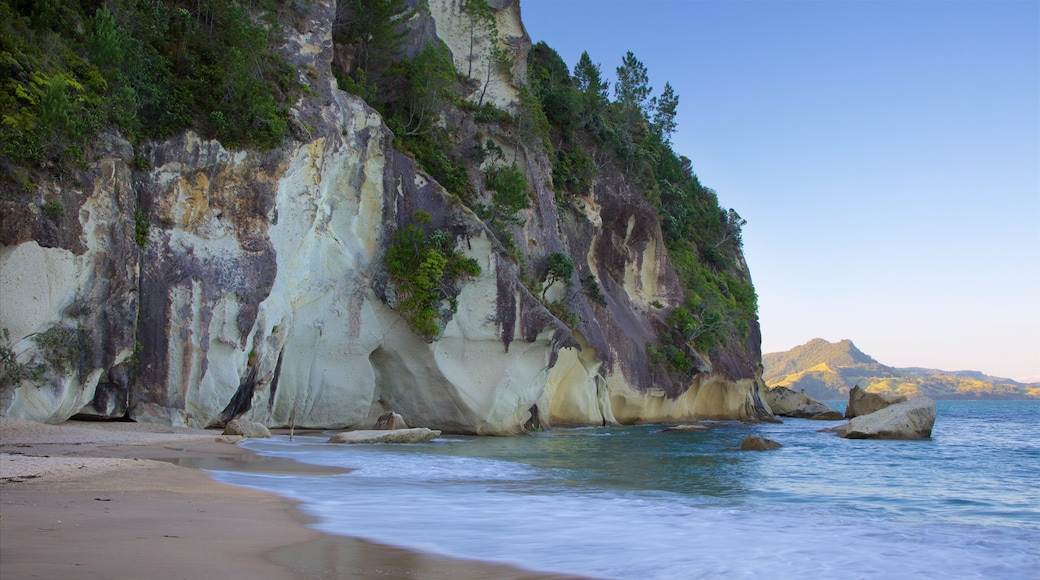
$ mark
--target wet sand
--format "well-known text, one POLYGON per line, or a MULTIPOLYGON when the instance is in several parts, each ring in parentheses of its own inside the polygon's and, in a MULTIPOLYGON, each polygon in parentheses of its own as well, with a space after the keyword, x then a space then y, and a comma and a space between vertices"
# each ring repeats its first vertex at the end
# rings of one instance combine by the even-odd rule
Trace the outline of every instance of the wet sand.
POLYGON ((343 470, 259 457, 216 432, 136 423, 68 422, 57 427, 0 417, 0 578, 119 578, 192 579, 213 577, 290 578, 470 578, 557 579, 570 577, 537 573, 502 565, 441 557, 314 531, 292 501, 269 493, 217 483, 200 469, 242 470, 284 474, 335 475, 343 470))

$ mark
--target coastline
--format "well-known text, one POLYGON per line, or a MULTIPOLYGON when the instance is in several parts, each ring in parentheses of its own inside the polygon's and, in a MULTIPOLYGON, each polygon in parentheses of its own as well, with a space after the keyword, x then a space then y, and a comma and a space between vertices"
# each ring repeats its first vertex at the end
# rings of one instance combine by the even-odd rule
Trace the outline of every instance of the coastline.
POLYGON ((148 424, 70 421, 56 426, 0 417, 0 553, 4 577, 122 578, 143 576, 159 579, 211 577, 233 571, 236 576, 297 579, 354 577, 563 579, 573 577, 533 572, 504 565, 436 556, 352 538, 329 535, 307 527, 308 520, 292 500, 266 492, 219 483, 201 469, 241 470, 275 474, 334 475, 344 470, 261 457, 216 432, 148 424))

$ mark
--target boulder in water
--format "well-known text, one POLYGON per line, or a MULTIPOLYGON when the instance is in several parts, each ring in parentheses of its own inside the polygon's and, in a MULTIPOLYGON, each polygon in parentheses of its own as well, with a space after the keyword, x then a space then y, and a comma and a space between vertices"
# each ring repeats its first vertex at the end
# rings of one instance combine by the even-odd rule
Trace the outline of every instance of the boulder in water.
POLYGON ((849 392, 849 400, 844 417, 850 419, 859 416, 870 414, 895 404, 907 401, 905 396, 868 392, 857 385, 849 392))
POLYGON ((908 401, 894 404, 869 414, 855 417, 845 426, 844 433, 839 432, 840 436, 853 439, 918 439, 930 437, 935 419, 935 402, 928 397, 920 396, 908 401))
POLYGON ((779 443, 760 436, 749 435, 742 440, 741 447, 741 451, 761 451, 777 449, 783 446, 779 443))
POLYGON ((331 443, 360 444, 383 443, 420 443, 429 441, 440 436, 441 431, 424 428, 412 428, 408 429, 386 430, 362 430, 342 432, 331 437, 327 442, 331 443))

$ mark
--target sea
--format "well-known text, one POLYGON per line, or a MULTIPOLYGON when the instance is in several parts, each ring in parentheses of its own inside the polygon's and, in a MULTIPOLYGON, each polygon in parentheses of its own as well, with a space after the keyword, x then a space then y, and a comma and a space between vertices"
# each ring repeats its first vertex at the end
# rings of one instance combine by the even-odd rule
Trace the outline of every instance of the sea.
POLYGON ((510 564, 534 571, 617 579, 736 578, 979 578, 1040 579, 1040 402, 939 402, 932 438, 918 441, 848 440, 817 430, 837 423, 786 418, 782 424, 709 423, 709 433, 670 433, 655 425, 549 430, 519 437, 444 436, 430 443, 411 445, 330 445, 323 436, 280 436, 267 440, 250 440, 244 445, 259 454, 352 470, 340 475, 307 476, 218 471, 213 476, 225 483, 270 491, 298 501, 318 530, 445 556, 510 564), (756 434, 782 443, 781 449, 761 452, 739 451, 742 438, 756 434))

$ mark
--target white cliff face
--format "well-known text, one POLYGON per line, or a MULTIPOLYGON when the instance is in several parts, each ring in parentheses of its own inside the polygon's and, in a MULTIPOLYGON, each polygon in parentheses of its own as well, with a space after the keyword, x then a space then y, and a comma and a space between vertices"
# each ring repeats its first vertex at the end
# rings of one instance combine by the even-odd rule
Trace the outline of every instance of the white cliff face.
MULTIPOLYGON (((644 210, 601 189, 583 202, 586 233, 569 235, 557 221, 547 157, 523 145, 518 155, 537 197, 523 233, 531 247, 567 249, 569 243, 604 287, 606 306, 571 301, 579 285, 554 284, 545 299, 571 302, 583 321, 574 330, 552 317, 520 281, 519 273, 477 218, 391 146, 392 136, 377 113, 358 98, 336 90, 331 73, 331 7, 314 5, 314 18, 288 39, 298 64, 319 71, 309 82, 320 98, 302 98, 292 111, 307 133, 271 152, 232 151, 188 133, 150 147, 151 170, 131 176, 128 154, 106 157, 95 164, 93 188, 79 212, 83 253, 26 242, 0 249, 0 327, 7 328, 21 363, 40 356, 33 336, 56 326, 89 329, 94 345, 89 364, 0 391, 0 413, 54 423, 80 413, 197 427, 217 426, 239 415, 272 427, 370 427, 385 410, 400 413, 409 425, 478 434, 516 434, 530 421, 545 427, 645 422, 684 422, 700 418, 754 419, 754 381, 733 382, 701 375, 679 395, 653 386, 653 376, 632 370, 644 359, 655 299, 672 306, 681 300, 657 227, 644 210), (394 308, 382 261, 392 236, 418 208, 435 216, 434 226, 453 232, 459 252, 478 261, 482 274, 460 284, 455 314, 446 310, 439 336, 427 343, 394 308), (143 217, 152 225, 145 249, 133 242, 135 223, 143 217)), ((501 43, 518 55, 511 75, 493 68, 485 99, 504 109, 515 103, 528 44, 516 3, 506 2, 495 11, 501 43)), ((459 71, 468 70, 469 28, 456 0, 430 0, 438 35, 451 47, 459 71)), ((476 58, 471 77, 486 80, 487 68, 476 58)), ((487 49, 487 33, 474 39, 477 51, 487 49)))

